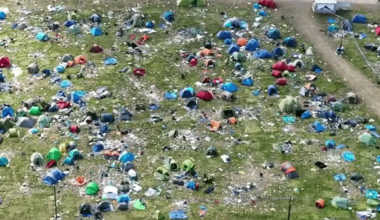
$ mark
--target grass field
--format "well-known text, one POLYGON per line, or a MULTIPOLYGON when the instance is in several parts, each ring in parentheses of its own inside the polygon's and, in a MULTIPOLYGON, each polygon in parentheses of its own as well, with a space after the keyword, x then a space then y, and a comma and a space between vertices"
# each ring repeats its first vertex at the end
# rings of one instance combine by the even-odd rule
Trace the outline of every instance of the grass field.
MULTIPOLYGON (((366 180, 360 185, 377 189, 377 173, 373 166, 379 149, 364 146, 358 142, 358 135, 365 130, 362 124, 352 129, 337 131, 337 136, 330 137, 328 132, 318 134, 309 132, 309 124, 318 119, 302 120, 298 118, 291 132, 285 133, 282 115, 278 113, 278 102, 287 95, 297 96, 300 86, 307 82, 304 76, 313 64, 319 64, 324 70, 318 77, 316 84, 320 91, 342 99, 349 90, 341 79, 337 78, 329 70, 330 64, 321 63, 318 55, 302 58, 307 67, 296 72, 295 78, 289 78, 289 85, 279 88, 280 98, 269 98, 264 90, 276 81, 268 71, 274 60, 260 60, 246 61, 242 66, 254 75, 254 87, 243 87, 233 76, 233 62, 227 62, 229 56, 222 41, 216 39, 215 34, 223 29, 222 10, 230 17, 240 17, 252 25, 255 15, 250 4, 237 7, 220 4, 205 8, 177 8, 171 4, 143 4, 140 11, 156 22, 157 33, 149 34, 151 38, 146 43, 147 56, 132 56, 125 53, 132 30, 127 31, 123 38, 115 37, 115 31, 124 23, 127 6, 119 2, 105 4, 101 2, 91 9, 90 5, 82 4, 79 8, 68 4, 68 9, 78 9, 78 20, 87 19, 95 12, 106 16, 109 10, 115 11, 115 18, 103 17, 102 29, 109 34, 96 37, 86 34, 76 36, 66 33, 64 26, 59 29, 60 39, 58 43, 39 42, 26 31, 10 29, 10 23, 20 20, 19 6, 9 3, 10 14, 5 23, 1 23, 0 39, 11 37, 15 41, 6 48, 0 47, 0 56, 9 56, 13 64, 20 66, 24 72, 18 80, 20 89, 12 93, 1 93, 0 99, 18 109, 21 101, 40 95, 48 101, 60 88, 45 79, 35 79, 27 73, 26 68, 29 63, 37 61, 42 69, 53 69, 59 62, 62 55, 69 53, 75 56, 82 54, 95 63, 98 76, 94 78, 76 79, 74 75, 80 71, 80 66, 67 68, 62 78, 72 75, 73 86, 70 90, 94 91, 98 86, 106 86, 114 93, 111 97, 100 100, 90 99, 87 108, 100 114, 124 106, 134 110, 137 104, 150 104, 149 92, 153 90, 162 98, 165 91, 180 90, 188 85, 195 88, 195 83, 204 77, 202 60, 196 68, 182 67, 179 49, 193 53, 203 49, 203 40, 186 43, 173 41, 179 29, 195 27, 207 32, 205 39, 212 40, 223 56, 216 59, 216 65, 207 75, 211 77, 219 76, 233 81, 241 87, 237 93, 237 100, 233 105, 245 109, 248 113, 242 117, 236 125, 223 124, 223 133, 213 133, 208 130, 205 123, 198 122, 203 110, 211 119, 222 120, 218 113, 229 103, 217 98, 210 102, 199 101, 199 109, 192 112, 185 111, 183 100, 164 100, 159 103, 160 109, 155 112, 136 112, 131 122, 112 124, 108 140, 125 140, 130 146, 129 150, 136 154, 145 152, 134 161, 143 191, 129 195, 132 199, 145 198, 147 205, 146 211, 131 210, 124 212, 105 213, 104 219, 152 219, 151 213, 159 209, 168 220, 168 213, 176 208, 175 202, 187 200, 190 205, 186 212, 190 219, 198 219, 199 205, 209 208, 205 219, 288 219, 288 197, 293 197, 291 219, 321 219, 325 217, 341 219, 355 219, 355 212, 335 208, 328 202, 335 196, 348 197, 353 203, 353 210, 362 210, 367 208, 365 197, 358 193, 358 186, 348 181, 341 184, 334 182, 333 174, 344 173, 348 176, 355 172, 362 174, 366 180), (163 158, 171 156, 180 163, 190 157, 195 159, 196 169, 200 176, 204 174, 215 175, 214 184, 216 188, 209 196, 202 192, 209 184, 202 184, 202 191, 193 191, 157 180, 153 176, 155 169, 163 164, 163 158), (355 152, 356 162, 346 163, 339 158, 343 152, 333 150, 326 153, 321 152, 325 140, 333 138, 339 144, 346 144, 349 151, 355 152), (297 169, 300 178, 293 180, 284 179, 279 167, 283 161, 290 161, 297 169), (167 31, 159 29, 163 10, 175 10, 176 20, 167 31), (216 146, 220 155, 229 154, 233 162, 226 164, 219 158, 206 159, 206 148, 216 146), (181 138, 173 139, 167 135, 173 128, 183 132, 187 130, 199 140, 193 142, 181 138), (257 188, 237 196, 232 195, 229 186, 245 186, 249 182, 257 184, 257 188), (272 149, 274 145, 288 140, 293 142, 293 153, 288 155, 272 149), (118 73, 124 67, 132 68, 141 67, 148 71, 145 77, 137 78, 130 72, 118 73), (162 186, 163 192, 158 197, 148 198, 143 194, 148 188, 162 186), (123 136, 116 132, 116 125, 129 129, 136 138, 134 142, 130 136, 123 136), (88 51, 93 44, 101 45, 106 51, 102 54, 92 54, 88 51), (109 56, 117 58, 117 66, 104 66, 103 59, 109 56), (321 210, 314 208, 314 202, 320 198, 326 199, 326 207, 321 210), (154 124, 148 121, 151 114, 157 114, 163 117, 163 122, 154 124), (317 160, 328 164, 328 169, 318 170, 314 164, 317 160), (261 163, 274 162, 275 168, 264 170, 261 163), (34 58, 28 55, 37 52, 46 56, 34 58), (170 111, 175 109, 177 121, 172 120, 170 111), (254 114, 254 109, 259 119, 248 118, 247 114, 254 114), (163 146, 170 146, 175 150, 164 152, 163 146), (261 90, 261 96, 253 96, 252 91, 261 90), (350 189, 348 194, 341 191, 342 185, 350 189), (257 198, 256 207, 250 204, 251 198, 257 198), (244 143, 234 144, 234 139, 241 139, 244 143), (264 173, 264 180, 259 177, 260 171, 264 173), (308 140, 315 140, 311 145, 306 144, 308 140), (180 76, 185 73, 185 80, 180 76)), ((11 159, 10 166, 0 169, 0 197, 4 200, 0 208, 0 219, 49 219, 54 213, 52 189, 41 182, 41 178, 48 170, 34 172, 29 168, 30 156, 34 151, 45 155, 52 146, 72 140, 68 135, 60 135, 56 124, 45 132, 47 138, 40 138, 23 130, 24 138, 5 138, 0 148, 0 154, 5 154, 11 159), (24 183, 28 184, 28 193, 23 193, 19 187, 24 183)), ((101 192, 95 197, 81 195, 85 188, 70 186, 70 179, 83 175, 99 184, 102 188, 110 181, 117 185, 128 176, 108 167, 112 162, 104 160, 101 156, 90 157, 89 128, 83 125, 77 143, 85 158, 77 163, 80 169, 58 166, 62 169, 69 169, 70 173, 58 187, 58 209, 64 219, 76 219, 79 205, 84 202, 93 203, 101 199, 101 192), (101 178, 100 173, 108 169, 109 178, 101 178)), ((261 47, 272 51, 274 45, 267 40, 262 29, 265 25, 274 24, 280 29, 283 37, 296 36, 298 43, 311 46, 297 35, 291 26, 269 12, 269 17, 263 19, 259 28, 250 28, 250 35, 260 39, 261 47)), ((29 16, 24 16, 28 24, 47 30, 47 25, 41 18, 48 15, 61 24, 67 19, 65 12, 50 14, 44 6, 40 11, 37 5, 29 16)), ((379 125, 378 119, 360 105, 347 105, 345 111, 338 114, 345 119, 361 116, 375 120, 374 125, 379 125)), ((286 50, 288 57, 299 49, 290 49, 286 50)), ((72 117, 73 122, 81 116, 75 111, 72 117)), ((4 70, 8 80, 12 80, 11 72, 4 70)), ((135 32, 137 39, 144 34, 135 32)), ((57 33, 48 33, 51 37, 57 33)))

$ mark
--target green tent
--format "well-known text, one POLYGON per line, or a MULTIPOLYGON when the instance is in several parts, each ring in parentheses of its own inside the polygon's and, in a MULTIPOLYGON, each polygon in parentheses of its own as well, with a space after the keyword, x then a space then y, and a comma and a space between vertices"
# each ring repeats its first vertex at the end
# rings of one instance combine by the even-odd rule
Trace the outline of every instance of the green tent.
POLYGON ((54 147, 55 148, 51 148, 46 156, 46 160, 50 161, 51 160, 59 161, 58 160, 60 159, 61 155, 61 154, 58 149, 54 147))
POLYGON ((14 126, 14 122, 13 124, 10 120, 5 119, 1 119, 0 122, 0 129, 1 129, 5 130, 3 131, 6 132, 14 126))
POLYGON ((44 164, 43 157, 40 153, 33 153, 31 156, 31 163, 36 166, 42 166, 44 164))
POLYGON ((34 115, 41 115, 42 113, 41 108, 38 106, 32 106, 30 110, 29 109, 29 114, 34 115))
POLYGON ((331 106, 331 110, 338 112, 343 112, 344 110, 344 106, 342 102, 334 102, 336 103, 332 103, 331 106))
POLYGON ((153 214, 153 218, 156 220, 161 220, 165 219, 164 215, 158 210, 156 210, 153 214))
POLYGON ((365 134, 362 134, 359 138, 361 142, 369 146, 376 146, 377 144, 377 143, 374 137, 368 133, 363 133, 365 134))
POLYGON ((159 180, 165 180, 165 181, 169 180, 170 176, 169 172, 166 168, 162 167, 158 167, 155 173, 154 172, 154 177, 159 180))
POLYGON ((350 208, 351 206, 351 205, 348 199, 347 198, 335 197, 334 197, 332 201, 332 205, 337 208, 343 209, 347 209, 346 210, 350 208))
POLYGON ((144 210, 146 209, 146 205, 144 201, 145 200, 139 199, 137 200, 135 200, 133 207, 138 210, 144 210))
POLYGON ((40 129, 49 127, 50 120, 48 116, 46 115, 42 115, 38 118, 37 123, 37 125, 40 129))
POLYGON ((9 136, 11 138, 17 138, 21 136, 21 134, 19 130, 15 128, 13 128, 9 129, 8 137, 9 136))
POLYGON ((86 189, 86 194, 89 195, 96 195, 98 193, 99 189, 98 185, 96 184, 98 183, 92 182, 91 182, 87 184, 86 189))
POLYGON ((235 52, 231 55, 231 58, 235 61, 240 62, 244 62, 246 59, 244 54, 243 53, 235 52))
POLYGON ((177 6, 181 7, 196 6, 206 6, 206 0, 177 0, 177 6))
POLYGON ((179 169, 179 167, 177 163, 173 158, 169 157, 165 160, 165 168, 171 171, 174 171, 179 169))
POLYGON ((186 160, 181 164, 181 169, 185 171, 189 171, 193 170, 195 166, 194 161, 195 160, 191 158, 186 160))
POLYGON ((287 96, 286 98, 280 101, 279 106, 281 112, 284 113, 295 113, 295 111, 301 109, 301 107, 297 99, 290 96, 287 96))

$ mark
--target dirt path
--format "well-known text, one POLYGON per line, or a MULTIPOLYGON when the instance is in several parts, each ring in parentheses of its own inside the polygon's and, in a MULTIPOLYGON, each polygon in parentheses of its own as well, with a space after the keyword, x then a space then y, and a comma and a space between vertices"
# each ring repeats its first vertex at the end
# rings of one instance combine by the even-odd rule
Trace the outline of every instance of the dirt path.
POLYGON ((354 67, 351 63, 340 57, 335 55, 336 43, 335 44, 322 33, 318 30, 323 29, 314 17, 311 11, 311 6, 309 2, 281 2, 279 4, 280 9, 276 12, 280 15, 287 15, 289 23, 292 23, 299 33, 305 37, 308 41, 314 45, 316 52, 322 56, 323 60, 332 66, 335 73, 343 79, 344 79, 348 86, 356 92, 363 100, 370 110, 380 116, 380 97, 379 99, 380 90, 375 83, 371 81, 362 73, 354 67))

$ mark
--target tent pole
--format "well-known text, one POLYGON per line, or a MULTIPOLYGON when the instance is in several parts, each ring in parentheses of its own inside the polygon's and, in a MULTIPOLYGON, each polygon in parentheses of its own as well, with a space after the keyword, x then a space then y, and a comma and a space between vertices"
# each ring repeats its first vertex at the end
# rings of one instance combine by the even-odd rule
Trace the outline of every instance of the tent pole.
POLYGON ((291 212, 291 207, 292 197, 289 198, 289 202, 288 215, 288 220, 290 220, 291 212))
POLYGON ((55 220, 57 220, 57 208, 56 193, 56 187, 54 184, 54 198, 55 212, 55 220))

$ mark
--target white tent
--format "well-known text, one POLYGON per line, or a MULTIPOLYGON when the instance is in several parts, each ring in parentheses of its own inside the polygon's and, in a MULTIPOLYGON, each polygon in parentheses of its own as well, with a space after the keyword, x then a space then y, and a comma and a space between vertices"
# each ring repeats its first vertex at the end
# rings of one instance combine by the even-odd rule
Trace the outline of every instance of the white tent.
POLYGON ((315 0, 312 7, 313 12, 318 13, 331 14, 335 14, 337 9, 337 0, 315 0))
POLYGON ((106 200, 107 199, 112 200, 116 200, 118 196, 118 189, 114 186, 106 186, 103 191, 102 199, 106 200))

